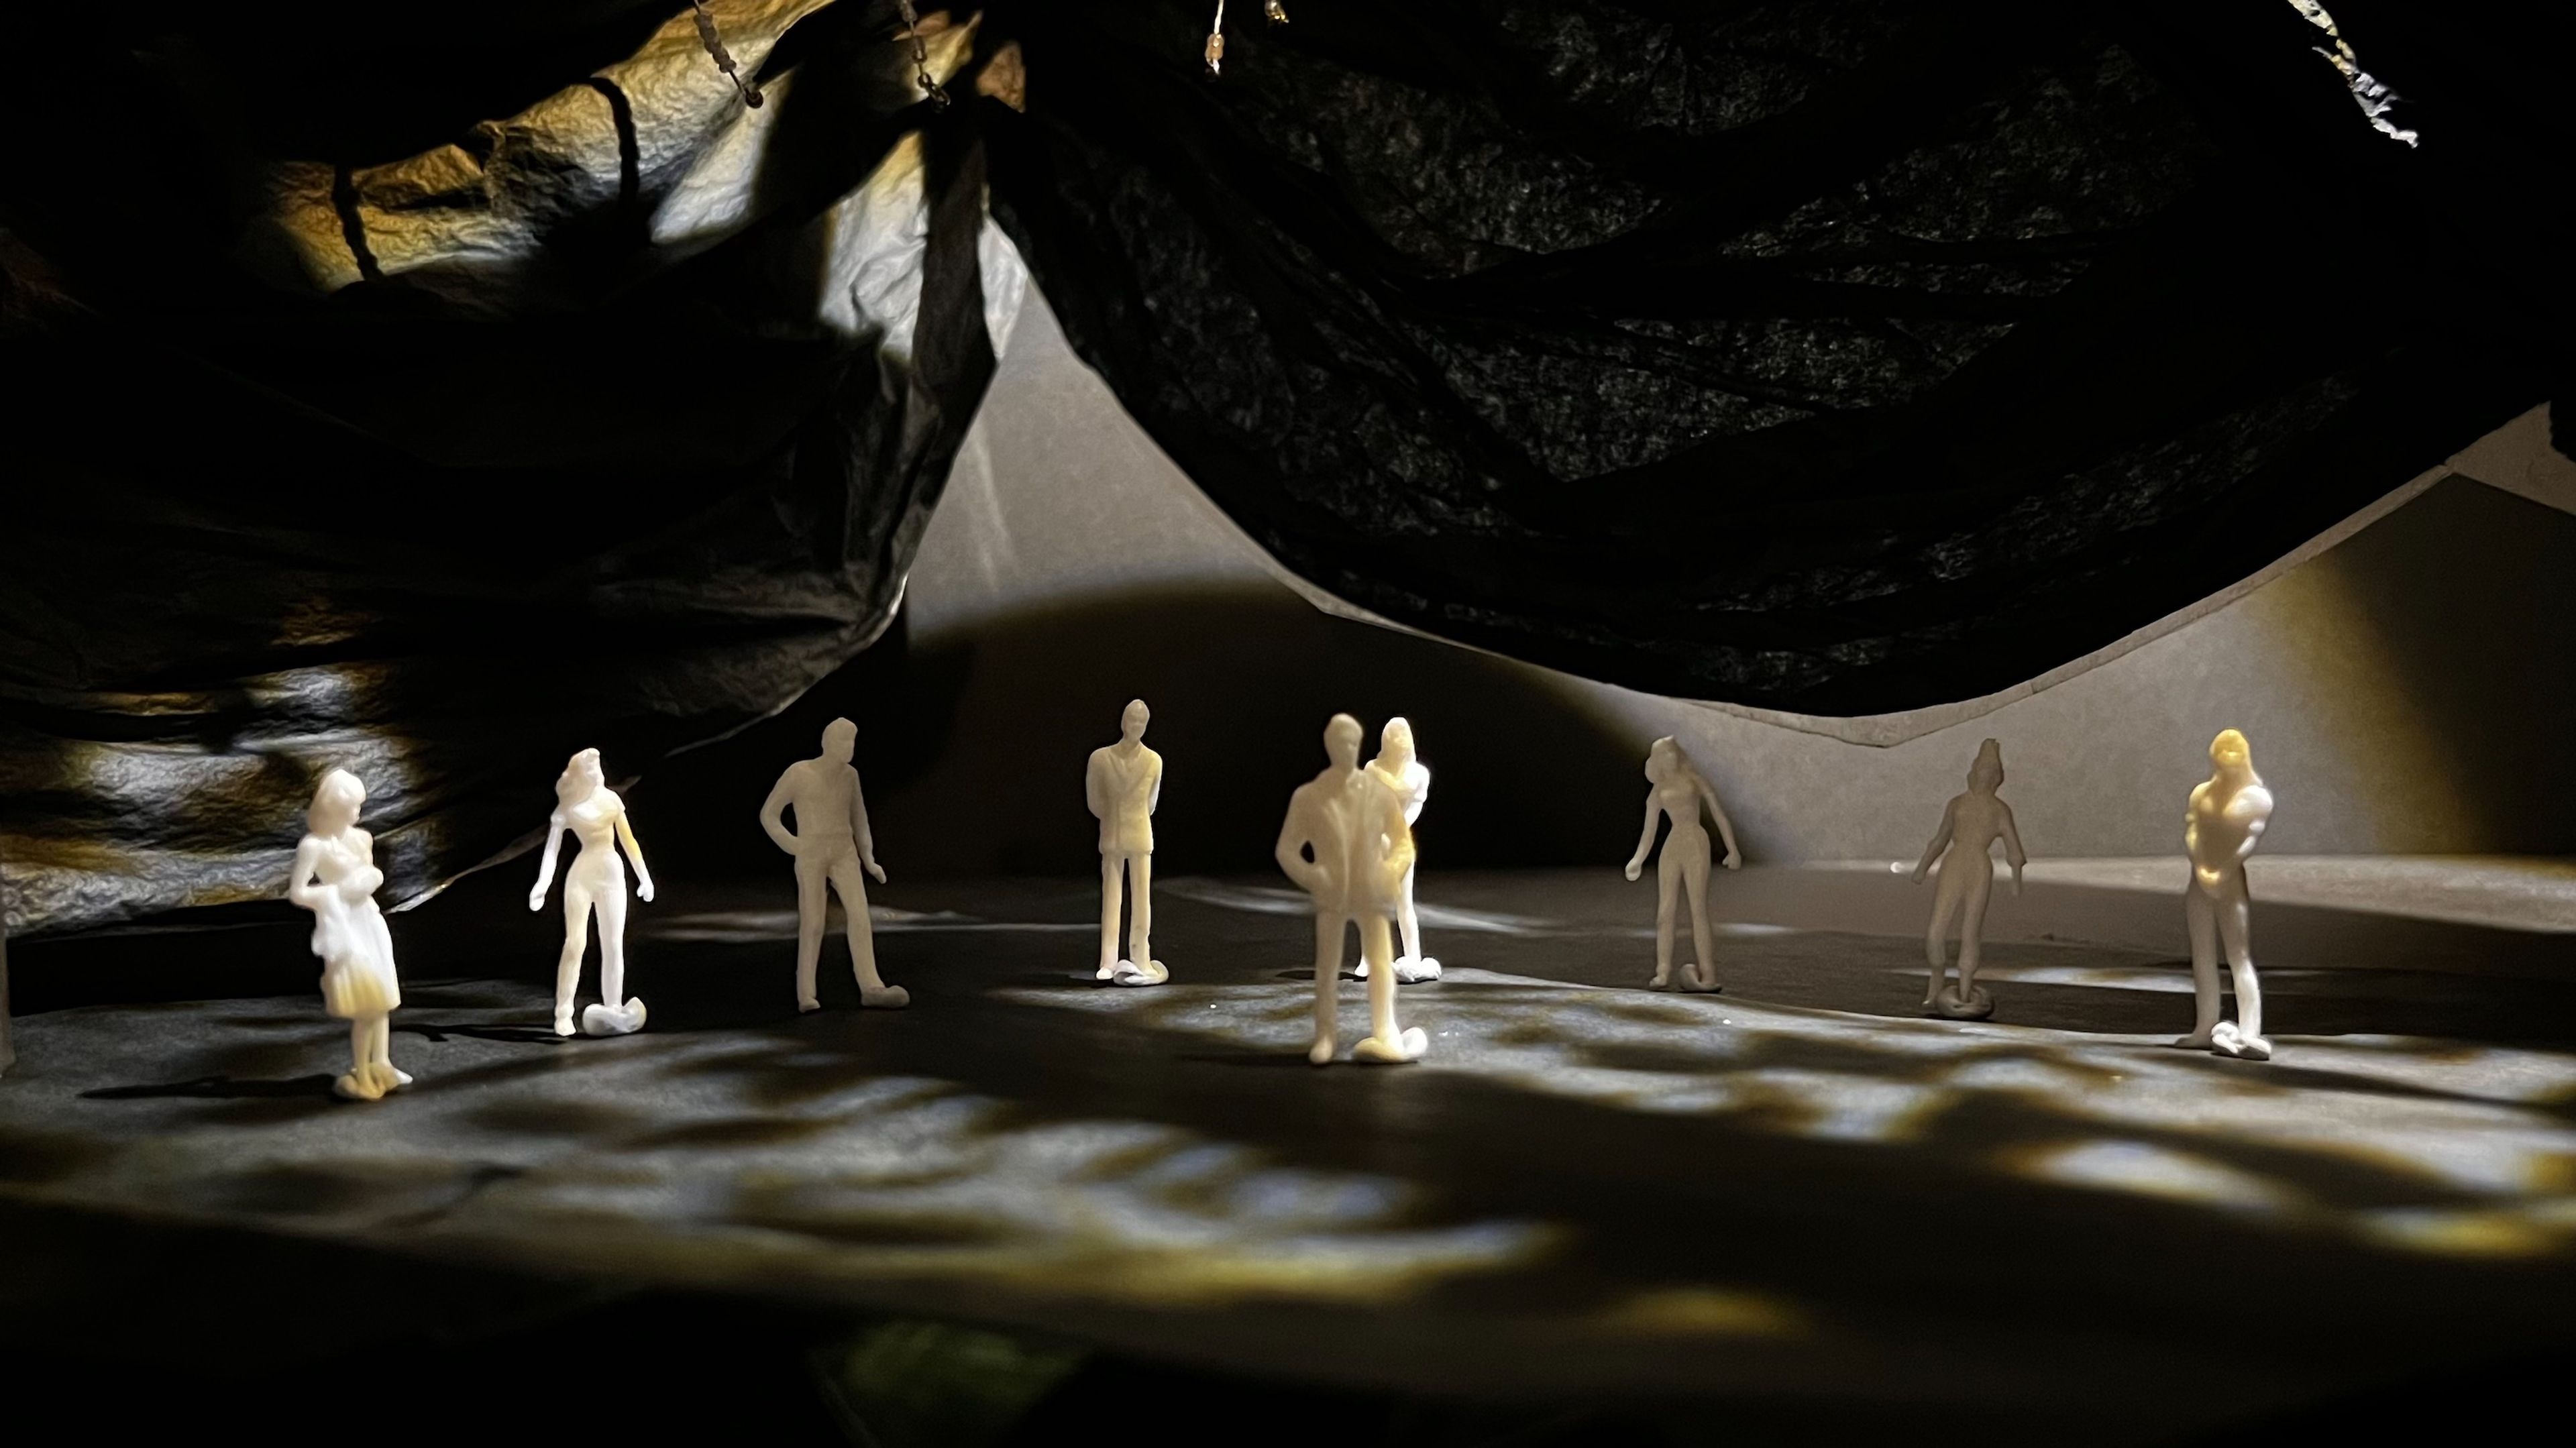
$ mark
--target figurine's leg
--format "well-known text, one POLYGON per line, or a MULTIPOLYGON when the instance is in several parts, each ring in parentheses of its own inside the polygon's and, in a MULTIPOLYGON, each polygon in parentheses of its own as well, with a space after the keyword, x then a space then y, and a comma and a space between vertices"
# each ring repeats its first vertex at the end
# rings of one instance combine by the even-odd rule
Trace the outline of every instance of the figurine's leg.
POLYGON ((1711 991, 1718 989, 1715 966, 1717 943, 1708 905, 1709 871, 1703 867, 1686 872, 1685 877, 1693 935, 1695 971, 1686 971, 1682 984, 1687 988, 1711 991))
POLYGON ((1409 866, 1400 885, 1397 918, 1404 958, 1417 961, 1424 959, 1415 900, 1415 884, 1418 866, 1409 866))
POLYGON ((2187 1048, 2207 1048, 2212 1042, 2212 1034, 2220 1019, 2220 990, 2217 972, 2218 942, 2212 903, 2195 879, 2186 886, 2186 917, 2190 940, 2195 1002, 2195 1024, 2191 1033, 2173 1044, 2187 1048))
POLYGON ((1152 858, 1150 853, 1139 853, 1129 856, 1128 865, 1132 897, 1130 901, 1129 957, 1138 967, 1149 967, 1153 959, 1150 942, 1151 918, 1151 884, 1152 858))
POLYGON ((1116 853, 1103 853, 1101 857, 1101 902, 1100 947, 1096 978, 1106 980, 1113 976, 1116 962, 1122 875, 1125 868, 1125 858, 1116 853))
POLYGON ((1337 994, 1345 916, 1318 909, 1315 921, 1316 940, 1315 973, 1314 1040, 1309 1053, 1310 1061, 1318 1066, 1329 1062, 1335 1053, 1337 994))
POLYGON ((583 957, 587 945, 592 899, 589 887, 567 878, 564 894, 565 937, 557 971, 554 1028, 559 1037, 574 1035, 573 1016, 583 957))
POLYGON ((352 1075, 362 1081, 372 1079, 375 1053, 374 1034, 370 1019, 362 1016, 351 1020, 352 1075))
POLYGON ((1947 937, 1959 903, 1958 872, 1944 867, 1936 881, 1934 906, 1925 936, 1925 953, 1929 971, 1923 1004, 1927 1007, 1935 1005, 1947 983, 1949 969, 1946 954, 1947 937))
POLYGON ((862 865, 853 853, 832 860, 829 871, 830 883, 838 893, 844 909, 846 937, 863 1007, 897 1009, 909 1005, 909 994, 903 987, 887 985, 879 972, 873 948, 873 930, 862 865))
POLYGON ((1984 878, 1967 882, 1964 890, 1964 912, 1961 924, 1957 992, 1964 1002, 1975 990, 1975 977, 1980 964, 1983 920, 1990 903, 1992 888, 1991 872, 1987 872, 1984 878))
POLYGON ((2240 886, 2216 907, 2218 933, 2231 969, 2237 1004, 2238 1043, 2241 1054, 2267 1060, 2271 1053, 2270 1042, 2263 1036, 2263 1014, 2260 983, 2250 953, 2250 902, 2240 886))
POLYGON ((1659 865, 1656 953, 1656 967, 1652 985, 1658 988, 1670 985, 1675 941, 1676 917, 1680 894, 1678 872, 1672 852, 1668 849, 1659 865))
POLYGON ((816 856, 798 855, 795 862, 798 897, 798 947, 795 984, 800 1012, 818 1010, 817 975, 821 946, 827 923, 827 861, 816 856))
POLYGON ((1367 984, 1371 1023, 1370 1034, 1353 1048, 1355 1061, 1396 1062, 1415 1060, 1425 1052, 1425 1033, 1418 1028, 1406 1032, 1398 1027, 1395 1010, 1397 983, 1392 961, 1392 923, 1387 915, 1372 910, 1359 918, 1362 955, 1371 965, 1367 984))
POLYGON ((393 1065, 390 1059, 389 1015, 379 1015, 372 1018, 370 1026, 370 1064, 383 1088, 388 1091, 411 1084, 413 1078, 393 1065))
POLYGON ((622 1010, 627 1000, 624 987, 624 951, 623 932, 627 914, 628 895, 622 880, 601 891, 595 906, 601 957, 601 985, 602 1003, 611 1010, 622 1010))

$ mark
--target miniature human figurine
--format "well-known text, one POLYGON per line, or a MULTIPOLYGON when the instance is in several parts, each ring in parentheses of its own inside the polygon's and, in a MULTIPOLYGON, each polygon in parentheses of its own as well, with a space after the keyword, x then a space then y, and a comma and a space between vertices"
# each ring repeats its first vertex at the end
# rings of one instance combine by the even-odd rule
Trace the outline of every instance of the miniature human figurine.
POLYGON ((1651 785, 1638 849, 1624 868, 1627 880, 1638 880, 1647 853, 1654 847, 1660 816, 1672 822, 1659 859, 1657 965, 1651 987, 1671 987, 1677 906, 1683 889, 1687 888, 1695 952, 1701 959, 1683 966, 1680 989, 1719 991, 1714 965, 1716 942, 1706 901, 1711 858, 1710 841, 1699 817, 1703 805, 1714 820, 1725 845, 1725 868, 1740 869, 1741 852, 1713 787, 1687 759, 1672 736, 1664 736, 1651 744, 1644 772, 1651 785))
POLYGON ((1940 825, 1911 877, 1920 884, 1938 859, 1941 871, 1925 945, 1930 974, 1923 1006, 1926 1013, 1952 1019, 1984 1019, 1993 1013, 1992 997, 1975 983, 1982 941, 1982 926, 1994 882, 1990 849, 2000 838, 2013 873, 2014 893, 2019 895, 2026 858, 2011 809, 1997 794, 2004 777, 1998 740, 1984 739, 1967 778, 1969 789, 1948 802, 1940 825), (1947 987, 1948 968, 1944 958, 1945 937, 1954 914, 1961 920, 1957 987, 1947 987))
POLYGON ((564 902, 566 930, 557 972, 554 1026, 557 1036, 574 1035, 573 1010, 592 914, 597 912, 602 1000, 583 1010, 580 1029, 594 1036, 632 1033, 645 1025, 646 1009, 640 998, 624 997, 623 931, 627 912, 627 880, 617 851, 621 843, 635 870, 639 898, 650 903, 656 891, 621 798, 607 787, 598 749, 586 748, 573 755, 555 785, 558 804, 550 818, 539 878, 527 899, 532 912, 542 908, 557 865, 562 834, 569 829, 580 848, 566 875, 564 902))
MULTIPOLYGON (((1398 795, 1408 827, 1417 821, 1427 799, 1431 773, 1416 757, 1414 734, 1406 718, 1391 718, 1382 729, 1381 751, 1366 767, 1398 795)), ((1440 961, 1423 955, 1414 892, 1416 870, 1409 867, 1403 879, 1397 904, 1397 925, 1403 952, 1393 964, 1398 982, 1407 984, 1440 978, 1440 961)), ((1365 959, 1357 972, 1364 979, 1370 974, 1365 959)))
POLYGON ((1355 1061, 1392 1063, 1419 1059, 1428 1045, 1422 1029, 1399 1030, 1395 1013, 1396 976, 1392 968, 1391 920, 1401 883, 1412 867, 1414 850, 1399 797, 1376 774, 1359 766, 1362 727, 1348 714, 1336 714, 1323 734, 1330 766, 1293 793, 1274 855, 1284 872, 1312 897, 1316 913, 1315 1038, 1308 1059, 1321 1066, 1335 1055, 1337 991, 1345 926, 1357 921, 1363 959, 1372 967, 1368 980, 1371 1033, 1353 1048, 1355 1061))
POLYGON ((761 808, 760 823, 777 847, 795 858, 799 922, 796 988, 800 1012, 819 1010, 816 979, 828 909, 827 884, 840 895, 846 919, 846 935, 863 1007, 896 1009, 908 1006, 908 991, 883 982, 874 958, 871 921, 862 871, 882 885, 887 877, 875 858, 859 777, 851 764, 857 727, 845 718, 836 718, 822 731, 822 756, 792 764, 783 772, 761 808), (791 834, 782 821, 785 808, 795 806, 796 830, 791 834))
POLYGON ((326 772, 307 811, 308 831, 299 844, 285 898, 316 916, 311 948, 324 962, 321 986, 328 1013, 351 1023, 352 1069, 334 1082, 335 1093, 350 1099, 375 1100, 413 1080, 390 1062, 388 1016, 402 1003, 389 932, 373 896, 384 880, 372 860, 372 835, 356 826, 365 797, 364 785, 351 773, 336 768, 326 772))
POLYGON ((1168 970, 1152 956, 1150 945, 1151 907, 1152 816, 1158 804, 1162 775, 1162 757, 1142 742, 1151 714, 1144 700, 1132 700, 1123 711, 1120 742, 1092 751, 1086 769, 1086 795, 1089 810, 1099 822, 1099 851, 1101 859, 1101 925, 1097 978, 1129 986, 1151 986, 1168 980, 1168 970), (1120 958, 1116 948, 1122 877, 1132 889, 1128 955, 1120 958))
POLYGON ((2272 1043, 2262 1034, 2262 994, 2250 950, 2250 900, 2244 862, 2256 847, 2274 809, 2274 798, 2251 766, 2249 741, 2232 727, 2218 734, 2211 745, 2212 777, 2192 790, 2187 807, 2185 843, 2193 871, 2185 896, 2195 987, 2195 1027, 2176 1047, 2207 1048, 2223 1056, 2270 1060, 2272 1043), (2239 1019, 2222 1022, 2217 964, 2222 947, 2232 971, 2239 1019))

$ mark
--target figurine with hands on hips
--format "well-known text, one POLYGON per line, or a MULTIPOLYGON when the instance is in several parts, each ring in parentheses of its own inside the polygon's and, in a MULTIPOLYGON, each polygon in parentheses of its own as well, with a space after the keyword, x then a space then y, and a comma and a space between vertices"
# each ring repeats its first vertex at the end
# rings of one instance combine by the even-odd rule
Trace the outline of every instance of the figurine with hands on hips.
POLYGON ((1742 853, 1713 787, 1689 761, 1671 735, 1653 741, 1644 771, 1650 784, 1643 831, 1636 851, 1624 868, 1627 880, 1637 881, 1663 818, 1672 822, 1659 859, 1657 966, 1650 986, 1663 989, 1673 984, 1672 964, 1679 897, 1686 891, 1690 907, 1693 943, 1700 960, 1685 965, 1679 981, 1684 990, 1718 991, 1714 965, 1717 944, 1706 901, 1711 858, 1709 835, 1699 819, 1703 806, 1714 821, 1725 846, 1725 868, 1740 869, 1742 853))
POLYGON ((557 865, 562 835, 570 830, 580 847, 564 881, 565 937, 557 973, 554 1027, 557 1036, 574 1035, 573 1011, 591 919, 596 915, 600 945, 602 1000, 584 1009, 580 1029, 594 1036, 628 1034, 644 1026, 647 1010, 640 998, 623 997, 625 964, 623 934, 627 910, 627 880, 619 846, 634 866, 639 898, 651 903, 655 888, 620 796, 606 785, 599 750, 587 747, 573 755, 555 785, 558 803, 550 819, 539 877, 527 900, 531 911, 542 910, 557 865))
POLYGON ((846 916, 846 935, 863 1007, 894 1009, 909 1005, 907 990, 884 983, 875 960, 864 875, 884 884, 887 876, 876 860, 859 777, 852 763, 857 727, 847 718, 836 718, 823 730, 821 756, 792 764, 782 773, 760 810, 760 823, 772 842, 795 859, 799 924, 796 986, 800 1013, 818 1010, 817 973, 828 911, 827 889, 839 893, 846 916), (795 809, 796 829, 791 834, 782 819, 789 806, 795 809))

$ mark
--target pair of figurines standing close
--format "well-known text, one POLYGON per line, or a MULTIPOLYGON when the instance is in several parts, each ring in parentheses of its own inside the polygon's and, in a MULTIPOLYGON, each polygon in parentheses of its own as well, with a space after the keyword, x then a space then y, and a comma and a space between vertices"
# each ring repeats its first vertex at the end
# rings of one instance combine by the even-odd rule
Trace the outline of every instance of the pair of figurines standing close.
POLYGON ((1437 963, 1421 959, 1412 893, 1416 856, 1411 827, 1428 792, 1428 773, 1412 755, 1410 727, 1399 719, 1388 724, 1380 760, 1363 767, 1359 758, 1364 732, 1352 715, 1335 714, 1323 734, 1328 766, 1293 793, 1273 855, 1280 867, 1313 900, 1316 927, 1314 1035, 1308 1059, 1319 1066, 1337 1055, 1339 977, 1345 933, 1356 923, 1368 993, 1370 1032, 1352 1048, 1354 1061, 1396 1064, 1419 1059, 1428 1047, 1424 1030, 1399 1026, 1394 1008, 1398 982, 1437 977, 1437 963), (1406 928, 1410 973, 1394 958, 1393 939, 1399 920, 1406 928))

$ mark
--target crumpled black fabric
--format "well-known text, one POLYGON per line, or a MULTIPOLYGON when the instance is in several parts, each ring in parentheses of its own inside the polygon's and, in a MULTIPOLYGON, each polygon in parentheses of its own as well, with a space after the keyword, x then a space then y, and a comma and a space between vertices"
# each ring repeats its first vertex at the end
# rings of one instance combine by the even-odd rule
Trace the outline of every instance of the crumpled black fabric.
MULTIPOLYGON (((532 835, 552 806, 549 785, 573 749, 597 746, 615 779, 771 713, 866 645, 889 621, 914 549, 993 368, 975 247, 984 222, 982 156, 968 119, 834 104, 863 87, 807 87, 806 119, 783 118, 770 220, 647 281, 496 321, 399 282, 366 282, 318 299, 254 281, 239 262, 237 172, 205 133, 235 126, 239 144, 346 164, 388 160, 570 83, 625 53, 675 6, 535 6, 475 22, 562 48, 503 85, 494 76, 529 57, 433 49, 332 125, 280 103, 274 118, 192 97, 205 85, 300 62, 210 15, 157 17, 200 31, 127 34, 104 9, 26 42, 58 71, 54 106, 13 99, 56 127, 9 179, 0 231, 0 364, 11 405, 0 456, 0 856, 13 932, 60 931, 275 897, 319 771, 343 763, 364 778, 389 902, 411 897, 532 835), (868 174, 902 127, 928 124, 930 209, 919 324, 908 348, 816 327, 802 222, 868 174)), ((461 11, 398 6, 299 34, 311 97, 329 97, 461 11)), ((611 278, 638 238, 578 216, 557 237, 566 273, 611 278)), ((881 45, 890 6, 850 8, 853 28, 881 45)), ((804 64, 835 64, 828 37, 802 46, 804 64)))
POLYGON ((1221 79, 1200 65, 1208 3, 1002 3, 986 36, 1019 40, 1031 75, 1027 116, 995 124, 995 204, 1078 350, 1200 487, 1291 569, 1352 604, 1437 635, 1623 685, 1800 713, 1848 717, 1972 698, 2037 677, 2242 579, 2546 396, 2566 354, 2569 131, 2541 43, 2500 19, 2366 2, 2331 7, 2424 143, 2413 151, 2372 129, 2295 8, 2275 0, 2104 7, 2016 0, 1679 3, 1675 0, 1293 0, 1285 27, 1233 6, 1221 79))

